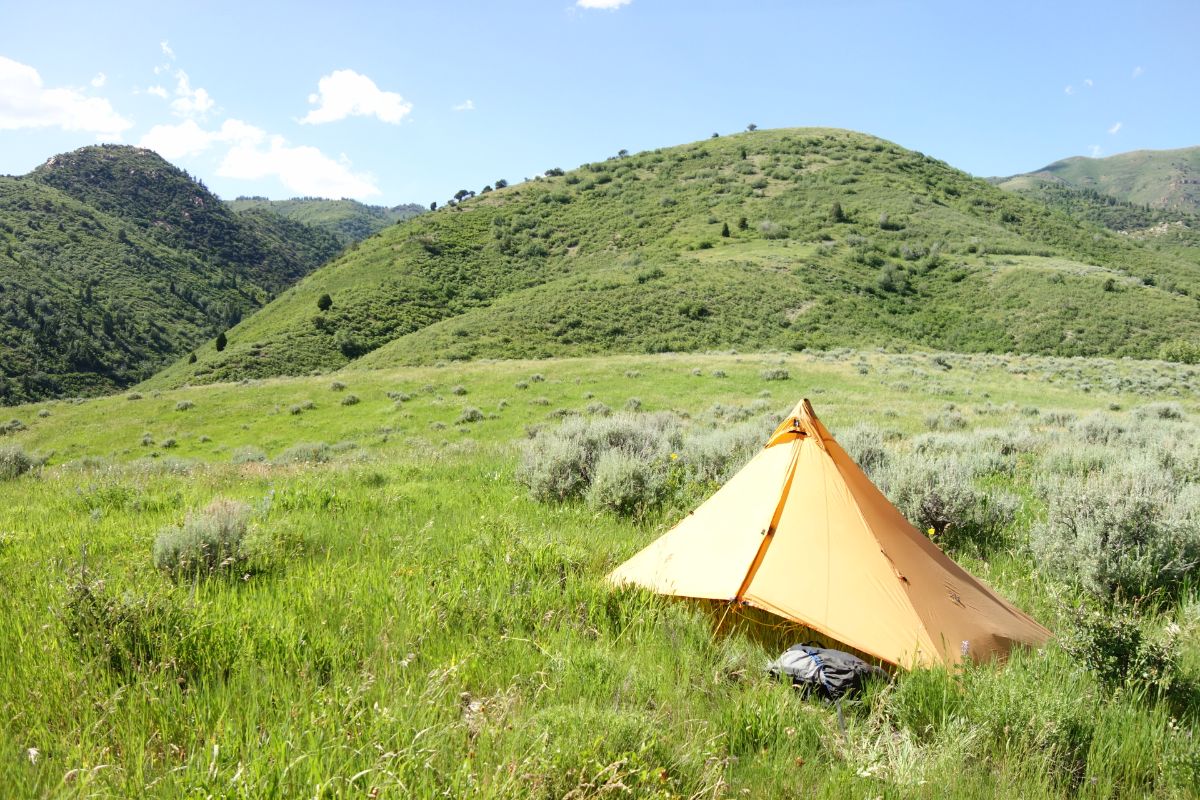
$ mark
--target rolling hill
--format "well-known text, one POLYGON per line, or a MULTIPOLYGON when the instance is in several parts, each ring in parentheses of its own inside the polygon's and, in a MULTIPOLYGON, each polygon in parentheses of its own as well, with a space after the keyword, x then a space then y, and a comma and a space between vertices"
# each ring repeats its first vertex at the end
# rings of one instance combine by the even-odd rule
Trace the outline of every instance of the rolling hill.
POLYGON ((1061 160, 1033 172, 997 181, 1002 188, 1019 189, 1041 182, 1047 182, 1072 188, 1092 190, 1115 199, 1153 209, 1180 211, 1191 214, 1200 213, 1200 146, 1164 151, 1141 150, 1101 158, 1073 157, 1061 160))
POLYGON ((261 211, 237 216, 203 186, 150 151, 122 146, 97 146, 56 156, 25 177, 0 177, 0 405, 50 397, 97 394, 135 383, 241 319, 341 249, 340 241, 326 232, 261 211))
POLYGON ((426 212, 426 207, 415 204, 406 204, 390 207, 367 205, 351 199, 295 198, 277 201, 273 201, 263 197, 240 197, 227 204, 239 214, 257 210, 270 212, 287 219, 330 232, 348 245, 366 238, 388 226, 426 212))
POLYGON ((461 359, 732 348, 819 348, 843 345, 1076 355, 1154 356, 1166 345, 1200 339, 1200 270, 1194 262, 1004 191, 931 158, 870 136, 828 128, 750 132, 588 164, 567 173, 556 167, 537 180, 492 191, 386 229, 317 271, 229 332, 225 351, 201 347, 196 364, 176 363, 147 385, 164 386, 336 369, 357 359, 364 367, 461 359), (323 294, 333 303, 326 311, 317 307, 323 294))

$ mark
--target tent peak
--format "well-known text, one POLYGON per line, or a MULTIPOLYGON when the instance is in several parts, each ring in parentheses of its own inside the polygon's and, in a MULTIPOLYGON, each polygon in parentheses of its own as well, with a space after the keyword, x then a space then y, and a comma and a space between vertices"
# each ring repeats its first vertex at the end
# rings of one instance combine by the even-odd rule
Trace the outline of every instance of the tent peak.
POLYGON ((830 434, 818 420, 809 400, 804 397, 793 409, 775 430, 767 442, 766 447, 810 437, 817 442, 821 449, 825 450, 825 440, 830 438, 830 434))

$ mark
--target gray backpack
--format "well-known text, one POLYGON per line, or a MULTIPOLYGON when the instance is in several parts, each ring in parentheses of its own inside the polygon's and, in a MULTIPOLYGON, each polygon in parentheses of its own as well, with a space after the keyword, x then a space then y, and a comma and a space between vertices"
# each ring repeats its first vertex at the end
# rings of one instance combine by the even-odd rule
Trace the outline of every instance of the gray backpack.
POLYGON ((792 685, 806 693, 815 691, 827 700, 834 701, 851 692, 860 690, 867 680, 877 677, 887 679, 887 673, 880 668, 870 664, 851 654, 838 650, 822 648, 809 644, 800 644, 790 648, 777 659, 768 665, 768 671, 773 677, 790 679, 792 685))

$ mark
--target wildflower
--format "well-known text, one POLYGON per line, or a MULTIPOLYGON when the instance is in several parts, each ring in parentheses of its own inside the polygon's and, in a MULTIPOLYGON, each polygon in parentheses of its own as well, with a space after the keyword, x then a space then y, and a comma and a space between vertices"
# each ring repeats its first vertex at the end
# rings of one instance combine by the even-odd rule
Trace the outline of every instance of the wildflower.
POLYGON ((27 756, 31 764, 36 764, 38 759, 40 755, 40 751, 35 747, 31 747, 27 749, 27 756))
POLYGON ((669 458, 673 461, 678 459, 678 457, 679 457, 677 453, 671 453, 669 458))

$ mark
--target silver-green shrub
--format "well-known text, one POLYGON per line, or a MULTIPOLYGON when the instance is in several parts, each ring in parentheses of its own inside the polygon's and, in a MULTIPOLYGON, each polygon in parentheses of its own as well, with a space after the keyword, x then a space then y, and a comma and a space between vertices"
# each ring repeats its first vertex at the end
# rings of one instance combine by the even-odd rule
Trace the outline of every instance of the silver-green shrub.
POLYGON ((237 570, 249 556, 243 547, 251 508, 246 504, 230 500, 215 500, 201 513, 189 516, 181 526, 166 528, 158 534, 153 547, 153 560, 156 568, 176 576, 208 575, 237 570))
POLYGON ((1200 562, 1200 485, 1177 483, 1170 474, 1143 457, 1103 471, 1082 475, 1058 475, 1044 478, 1038 487, 1047 505, 1046 519, 1031 529, 1031 546, 1038 561, 1104 601, 1142 597, 1155 592, 1170 598, 1182 590, 1184 581, 1200 562))
POLYGON ((971 550, 984 554, 1003 542, 1008 527, 1014 519, 1018 505, 1018 499, 1005 491, 980 489, 974 482, 980 468, 972 463, 969 452, 962 457, 937 456, 915 453, 889 459, 873 478, 888 498, 916 527, 932 536, 939 545, 952 550, 971 550))
POLYGON ((677 451, 681 438, 679 423, 673 415, 663 413, 634 415, 622 413, 607 417, 585 418, 571 416, 556 428, 542 430, 525 443, 517 474, 518 479, 529 487, 532 496, 539 501, 563 501, 586 496, 591 485, 601 456, 608 451, 619 451, 665 472, 670 453, 677 451))
POLYGON ((30 471, 35 465, 34 459, 18 447, 9 446, 0 448, 0 481, 12 480, 30 471))
POLYGON ((588 504, 595 509, 608 511, 627 516, 636 516, 659 501, 666 482, 666 471, 661 463, 650 461, 618 449, 610 449, 601 453, 597 459, 586 497, 588 504))

